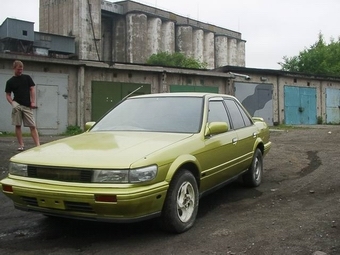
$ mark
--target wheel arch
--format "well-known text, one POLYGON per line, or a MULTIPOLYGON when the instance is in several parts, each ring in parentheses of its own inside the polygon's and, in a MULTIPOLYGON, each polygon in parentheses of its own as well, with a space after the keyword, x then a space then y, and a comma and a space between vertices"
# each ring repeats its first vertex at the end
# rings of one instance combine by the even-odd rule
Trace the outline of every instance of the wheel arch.
POLYGON ((263 156, 264 152, 264 148, 265 150, 263 141, 259 140, 259 142, 258 140, 254 148, 254 152, 257 150, 255 149, 260 149, 260 150, 263 156))
POLYGON ((166 181, 170 183, 173 177, 176 173, 182 169, 185 169, 191 172, 195 178, 199 189, 200 185, 200 165, 198 161, 194 156, 190 155, 182 155, 176 159, 171 165, 168 172, 166 177, 166 181))

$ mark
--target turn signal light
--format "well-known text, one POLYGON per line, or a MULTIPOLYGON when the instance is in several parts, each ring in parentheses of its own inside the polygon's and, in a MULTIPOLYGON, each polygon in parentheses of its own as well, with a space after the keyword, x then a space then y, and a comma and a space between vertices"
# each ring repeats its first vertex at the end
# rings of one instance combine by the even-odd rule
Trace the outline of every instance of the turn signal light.
POLYGON ((2 188, 4 192, 8 192, 13 193, 13 187, 9 185, 4 185, 3 183, 2 188))
POLYGON ((95 201, 100 202, 117 202, 117 196, 115 195, 95 195, 95 201))

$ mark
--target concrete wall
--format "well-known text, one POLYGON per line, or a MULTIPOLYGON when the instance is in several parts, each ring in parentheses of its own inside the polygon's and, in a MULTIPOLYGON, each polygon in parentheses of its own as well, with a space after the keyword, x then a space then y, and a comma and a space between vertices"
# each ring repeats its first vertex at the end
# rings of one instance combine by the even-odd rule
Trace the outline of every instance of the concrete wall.
POLYGON ((192 41, 193 47, 193 57, 200 62, 203 62, 204 60, 204 31, 201 29, 194 29, 193 34, 193 43, 192 41))
MULTIPOLYGON (((40 85, 54 85, 59 84, 51 80, 58 80, 66 78, 67 82, 66 91, 57 96, 63 97, 60 104, 67 104, 67 124, 63 125, 76 125, 83 127, 86 122, 91 120, 92 84, 93 81, 99 81, 123 83, 151 84, 151 93, 155 93, 170 92, 170 85, 203 86, 211 86, 218 87, 220 93, 235 95, 235 83, 243 83, 244 89, 249 82, 249 86, 253 86, 253 84, 266 84, 273 87, 272 101, 273 107, 273 123, 283 123, 285 118, 284 107, 284 86, 316 87, 317 93, 317 115, 326 120, 326 88, 340 89, 340 78, 326 78, 286 73, 274 70, 270 71, 257 69, 255 72, 250 69, 244 68, 243 74, 251 76, 248 80, 241 76, 234 76, 225 72, 156 67, 150 66, 122 64, 116 63, 110 64, 99 62, 56 59, 39 56, 16 55, 0 53, 0 76, 3 86, 12 73, 12 64, 15 59, 21 59, 24 63, 25 67, 24 72, 33 74, 37 77, 49 77, 50 81, 42 78, 40 85), (67 97, 67 102, 63 100, 67 97)), ((5 107, 9 106, 5 99, 5 94, 3 100, 5 107)), ((4 125, 0 122, 0 131, 3 131, 4 125)), ((8 122, 7 118, 3 122, 8 122)))
POLYGON ((227 65, 245 66, 245 42, 241 37, 241 33, 198 21, 156 8, 141 4, 136 2, 124 1, 116 3, 124 12, 110 12, 105 1, 90 0, 88 5, 88 0, 71 1, 51 0, 40 0, 40 31, 64 35, 72 35, 76 37, 76 46, 79 59, 111 62, 144 63, 151 55, 162 51, 171 53, 180 52, 201 62, 206 62, 209 69, 227 65))
POLYGON ((207 65, 207 69, 211 69, 215 68, 215 37, 214 33, 210 32, 205 32, 204 37, 204 53, 203 51, 204 56, 203 63, 204 61, 207 65))
POLYGON ((162 43, 161 44, 162 35, 161 31, 162 27, 162 22, 160 18, 149 18, 148 21, 148 30, 147 28, 148 34, 147 32, 148 37, 147 39, 148 51, 147 56, 152 56, 150 55, 156 54, 161 51, 161 47, 162 43))
MULTIPOLYGON (((113 61, 122 62, 126 62, 127 60, 126 39, 127 41, 126 28, 126 22, 125 17, 121 16, 117 18, 116 18, 114 22, 114 33, 113 37, 116 39, 113 42, 114 47, 114 51, 113 53, 114 57, 113 61)), ((105 53, 110 55, 110 52, 105 53)))
MULTIPOLYGON (((12 64, 15 59, 21 59, 24 63, 24 73, 35 74, 35 77, 50 77, 48 82, 43 82, 39 85, 57 85, 51 81, 61 77, 66 77, 66 93, 62 92, 59 96, 68 100, 60 102, 60 105, 64 105, 67 109, 66 120, 63 126, 76 125, 83 127, 87 121, 91 121, 91 105, 92 81, 105 81, 125 83, 151 84, 151 93, 170 92, 170 85, 177 85, 210 86, 219 87, 219 93, 229 93, 228 80, 229 75, 221 73, 195 70, 185 70, 174 68, 167 68, 119 64, 109 64, 97 62, 72 60, 54 59, 37 56, 13 55, 0 53, 0 60, 2 64, 0 71, 0 78, 3 86, 13 73, 12 64)), ((10 116, 6 116, 3 123, 8 123, 5 125, 0 123, 0 131, 13 131, 10 125, 10 116)), ((8 109, 10 106, 5 99, 5 94, 3 102, 8 109)), ((46 98, 37 98, 37 101, 42 101, 46 98)), ((52 106, 51 112, 56 112, 52 106)), ((7 112, 10 114, 10 108, 7 112)), ((66 130, 58 132, 61 133, 66 130)))
POLYGON ((316 94, 317 110, 317 117, 321 117, 323 121, 326 121, 326 107, 327 88, 340 89, 340 77, 336 78, 332 78, 320 77, 312 75, 308 76, 306 75, 290 74, 288 73, 284 75, 276 74, 272 73, 274 72, 267 73, 265 69, 262 73, 260 71, 256 74, 252 72, 242 72, 242 74, 247 74, 252 78, 249 80, 245 80, 244 78, 235 76, 235 77, 231 82, 230 90, 229 90, 231 94, 235 95, 235 90, 234 83, 240 82, 245 83, 249 83, 250 85, 254 83, 261 84, 265 84, 272 85, 273 87, 272 101, 273 105, 273 124, 281 124, 285 122, 285 98, 284 87, 289 86, 306 87, 315 88, 317 92, 316 94))
POLYGON ((93 0, 89 0, 72 1, 50 0, 40 0, 39 15, 39 31, 42 32, 70 36, 75 36, 76 40, 76 52, 79 58, 79 59, 94 60, 101 60, 101 1, 93 0))
POLYGON ((175 23, 171 21, 162 21, 161 36, 162 40, 161 41, 161 51, 170 53, 170 54, 175 52, 175 23))
POLYGON ((228 65, 229 60, 228 47, 228 37, 224 36, 216 36, 215 39, 215 63, 216 67, 219 67, 228 65))
POLYGON ((114 46, 113 42, 114 30, 114 23, 112 19, 107 17, 102 17, 101 37, 101 51, 102 61, 107 62, 111 62, 115 59, 114 52, 114 46))
POLYGON ((189 57, 192 57, 193 55, 193 27, 191 26, 177 26, 176 29, 176 51, 184 54, 189 57))
POLYGON ((148 20, 146 14, 128 14, 126 18, 127 24, 127 62, 132 63, 145 63, 147 59, 148 55, 147 56, 148 48, 148 20))
POLYGON ((237 66, 238 64, 238 47, 237 40, 234 38, 228 38, 228 63, 227 65, 237 66))
POLYGON ((246 62, 245 60, 246 52, 245 45, 245 41, 238 41, 237 48, 237 60, 238 62, 236 66, 245 66, 246 62))

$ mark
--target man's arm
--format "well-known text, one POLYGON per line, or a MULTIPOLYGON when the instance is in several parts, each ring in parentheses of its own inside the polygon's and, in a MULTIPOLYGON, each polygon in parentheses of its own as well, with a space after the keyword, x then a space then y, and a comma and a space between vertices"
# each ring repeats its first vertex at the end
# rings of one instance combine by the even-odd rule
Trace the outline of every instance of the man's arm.
POLYGON ((30 94, 31 108, 36 108, 36 103, 35 99, 36 101, 35 86, 31 86, 30 89, 30 94))
POLYGON ((6 93, 6 98, 8 102, 12 105, 13 100, 11 94, 12 93, 6 93))

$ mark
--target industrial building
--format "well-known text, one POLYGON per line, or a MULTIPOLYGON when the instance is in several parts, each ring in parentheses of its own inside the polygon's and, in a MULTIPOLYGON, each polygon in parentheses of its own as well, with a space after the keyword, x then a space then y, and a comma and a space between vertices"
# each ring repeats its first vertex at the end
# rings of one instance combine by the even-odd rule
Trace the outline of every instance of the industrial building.
MULTIPOLYGON (((69 125, 84 128, 86 121, 95 121, 128 94, 138 88, 137 94, 188 91, 201 91, 235 95, 245 106, 252 115, 264 118, 269 125, 284 124, 296 124, 339 123, 340 77, 333 77, 310 75, 273 70, 250 68, 245 67, 245 41, 242 37, 241 33, 204 23, 169 12, 132 1, 125 1, 113 3, 107 1, 87 0, 72 1, 58 0, 40 0, 40 32, 33 31, 33 23, 25 21, 7 18, 0 27, 0 89, 5 90, 6 81, 13 75, 12 64, 15 59, 23 60, 25 66, 24 73, 31 75, 36 84, 38 107, 35 111, 36 120, 40 135, 62 134, 69 125), (145 65, 148 56, 161 51, 181 52, 208 64, 208 70, 187 69, 145 65)), ((11 107, 5 100, 1 100, 0 131, 13 132, 10 120, 11 107)))
POLYGON ((69 36, 74 36, 76 39, 78 59, 110 62, 135 63, 144 64, 151 55, 160 52, 166 52, 170 53, 181 52, 202 62, 206 62, 209 70, 226 65, 245 66, 245 42, 241 37, 241 33, 198 21, 156 8, 141 4, 134 1, 124 1, 112 3, 108 1, 88 0, 71 1, 53 0, 40 0, 39 25, 40 32, 69 36))

